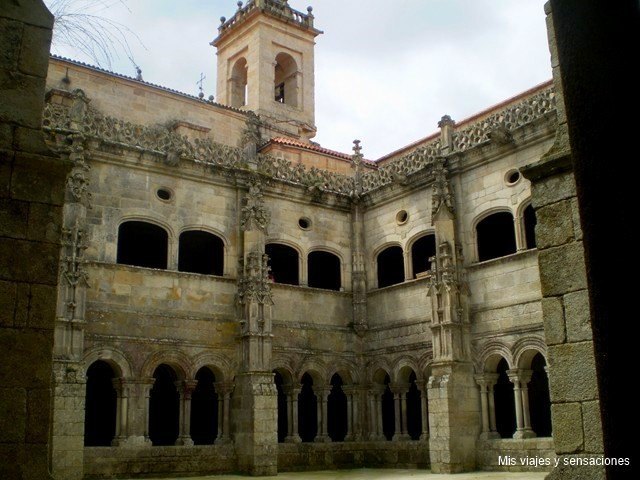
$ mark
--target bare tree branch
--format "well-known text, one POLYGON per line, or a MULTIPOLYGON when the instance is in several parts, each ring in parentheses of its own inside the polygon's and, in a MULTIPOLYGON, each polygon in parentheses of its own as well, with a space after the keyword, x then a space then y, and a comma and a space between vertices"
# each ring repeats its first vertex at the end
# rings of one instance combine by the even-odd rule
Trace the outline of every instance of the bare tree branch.
POLYGON ((129 39, 133 38, 143 45, 138 35, 125 25, 107 17, 106 12, 119 4, 127 9, 126 0, 44 0, 54 17, 53 44, 57 46, 67 46, 87 56, 99 66, 111 69, 113 60, 120 57, 119 53, 123 53, 132 63, 137 68, 130 45, 129 39))

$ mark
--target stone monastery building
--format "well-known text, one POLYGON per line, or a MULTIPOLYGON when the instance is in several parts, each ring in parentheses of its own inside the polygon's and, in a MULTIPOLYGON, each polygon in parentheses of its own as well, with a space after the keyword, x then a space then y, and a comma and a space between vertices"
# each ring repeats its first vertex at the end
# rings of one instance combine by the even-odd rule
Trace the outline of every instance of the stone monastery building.
POLYGON ((350 154, 328 150, 315 143, 314 46, 318 34, 311 8, 298 13, 281 0, 251 0, 220 24, 217 37, 218 79, 216 101, 195 97, 59 57, 50 58, 43 126, 49 146, 73 162, 64 208, 63 250, 55 332, 52 458, 54 478, 67 479, 244 472, 262 476, 279 471, 367 466, 429 467, 436 473, 517 468, 499 465, 498 455, 554 457, 534 213, 530 185, 519 169, 540 159, 552 146, 557 126, 554 87, 549 81, 461 122, 444 115, 435 133, 373 162, 363 158, 358 140, 350 154))

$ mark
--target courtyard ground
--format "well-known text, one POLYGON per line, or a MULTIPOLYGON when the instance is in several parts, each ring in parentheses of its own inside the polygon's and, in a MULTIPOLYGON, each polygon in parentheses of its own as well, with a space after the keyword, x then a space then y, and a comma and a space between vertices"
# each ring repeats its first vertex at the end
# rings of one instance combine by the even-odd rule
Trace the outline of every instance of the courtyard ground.
MULTIPOLYGON (((404 480, 408 479, 415 480, 531 480, 543 480, 548 472, 478 472, 450 475, 436 475, 427 470, 391 469, 357 469, 355 470, 337 470, 313 472, 295 472, 281 473, 277 476, 267 477, 260 477, 264 480, 404 480)), ((180 478, 175 480, 238 480, 244 478, 257 478, 239 475, 222 475, 218 476, 180 478)))

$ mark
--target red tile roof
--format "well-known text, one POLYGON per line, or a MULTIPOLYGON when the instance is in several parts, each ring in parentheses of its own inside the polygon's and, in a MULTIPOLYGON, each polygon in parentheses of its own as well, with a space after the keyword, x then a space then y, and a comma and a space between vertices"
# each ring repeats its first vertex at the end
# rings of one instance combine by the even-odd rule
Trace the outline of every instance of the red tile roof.
MULTIPOLYGON (((313 143, 307 143, 284 137, 274 137, 267 143, 261 147, 261 149, 273 144, 295 147, 328 155, 335 157, 341 160, 351 161, 352 155, 347 154, 325 148, 313 143)), ((364 160, 365 163, 371 166, 375 166, 375 163, 369 160, 364 160)))

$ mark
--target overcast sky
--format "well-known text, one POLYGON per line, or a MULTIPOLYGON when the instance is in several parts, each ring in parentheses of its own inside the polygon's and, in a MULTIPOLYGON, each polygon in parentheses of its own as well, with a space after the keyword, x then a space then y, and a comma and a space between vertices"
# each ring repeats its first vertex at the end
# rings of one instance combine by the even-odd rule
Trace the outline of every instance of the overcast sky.
MULTIPOLYGON (((325 32, 316 41, 316 120, 318 134, 315 140, 327 148, 349 152, 354 138, 361 139, 366 158, 376 159, 435 131, 440 118, 446 113, 460 120, 548 79, 551 75, 542 0, 290 0, 291 6, 304 12, 310 3, 314 8, 315 26, 325 32)), ((135 60, 142 68, 144 80, 192 94, 198 94, 197 80, 203 72, 205 95, 215 94, 216 60, 214 48, 208 44, 216 36, 220 16, 230 17, 237 8, 234 0, 128 0, 125 7, 117 0, 103 0, 110 8, 96 7, 90 12, 106 16, 127 26, 139 36, 143 44, 130 40, 135 60)), ((112 70, 135 77, 135 70, 124 54, 112 63, 112 70)), ((93 63, 68 47, 54 46, 54 53, 93 63)))

